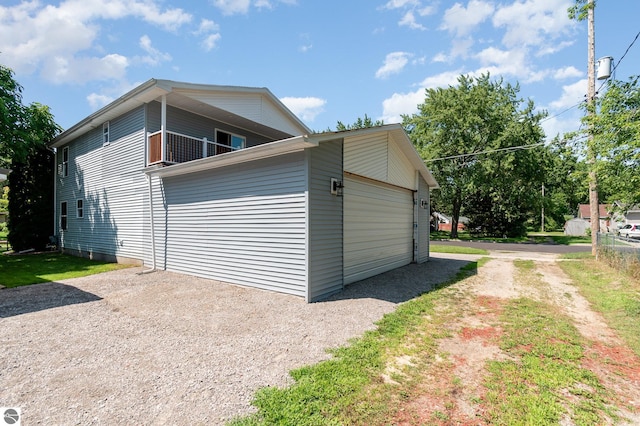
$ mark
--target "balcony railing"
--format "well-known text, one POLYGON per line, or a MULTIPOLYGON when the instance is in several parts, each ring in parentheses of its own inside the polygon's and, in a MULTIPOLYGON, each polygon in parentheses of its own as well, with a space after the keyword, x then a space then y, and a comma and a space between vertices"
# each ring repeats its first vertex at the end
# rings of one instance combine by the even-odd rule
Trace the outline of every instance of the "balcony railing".
POLYGON ((197 138, 169 131, 164 132, 166 136, 166 142, 163 150, 162 131, 148 134, 148 165, 161 163, 166 164, 175 164, 199 159, 233 151, 239 149, 230 146, 210 141, 206 138, 197 138))

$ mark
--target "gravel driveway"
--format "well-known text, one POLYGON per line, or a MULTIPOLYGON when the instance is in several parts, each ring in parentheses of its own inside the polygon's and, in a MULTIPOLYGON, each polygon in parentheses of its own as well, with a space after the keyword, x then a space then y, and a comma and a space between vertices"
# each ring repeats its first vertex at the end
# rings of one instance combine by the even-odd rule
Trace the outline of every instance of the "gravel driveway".
POLYGON ((23 425, 162 424, 219 424, 235 416, 253 412, 250 402, 255 391, 263 386, 284 386, 292 382, 288 374, 291 369, 329 358, 324 350, 340 345, 374 327, 373 323, 395 308, 397 304, 412 298, 455 274, 466 260, 434 256, 429 263, 408 266, 352 285, 329 300, 308 305, 300 298, 166 272, 143 273, 139 267, 60 282, 0 290, 0 406, 22 407, 23 425))

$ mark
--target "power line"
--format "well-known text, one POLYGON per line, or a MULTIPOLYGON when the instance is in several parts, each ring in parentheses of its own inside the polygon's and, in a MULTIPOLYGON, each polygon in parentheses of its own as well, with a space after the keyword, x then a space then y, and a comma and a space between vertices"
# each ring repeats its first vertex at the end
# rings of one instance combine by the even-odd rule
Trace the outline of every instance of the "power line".
MULTIPOLYGON (((626 49, 622 56, 621 57, 615 64, 612 70, 612 74, 614 74, 617 68, 630 50, 632 46, 633 46, 640 36, 640 32, 638 32, 633 40, 626 49)), ((607 80, 603 81, 598 90, 598 93, 602 87, 610 81, 608 78, 607 80)))
POLYGON ((537 147, 545 144, 546 142, 537 143, 528 145, 521 145, 519 146, 502 148, 477 152, 450 156, 432 159, 423 160, 425 163, 451 159, 460 158, 471 156, 475 156, 485 154, 490 154, 500 152, 505 152, 521 150, 529 149, 537 147))

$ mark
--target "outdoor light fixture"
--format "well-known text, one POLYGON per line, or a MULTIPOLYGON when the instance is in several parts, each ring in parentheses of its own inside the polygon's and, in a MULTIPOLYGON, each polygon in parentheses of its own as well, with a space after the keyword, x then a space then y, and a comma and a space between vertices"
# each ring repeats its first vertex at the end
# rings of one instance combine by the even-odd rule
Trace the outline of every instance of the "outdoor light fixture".
POLYGON ((343 189, 344 187, 342 182, 335 178, 331 178, 331 180, 330 191, 332 195, 341 196, 343 195, 343 189))

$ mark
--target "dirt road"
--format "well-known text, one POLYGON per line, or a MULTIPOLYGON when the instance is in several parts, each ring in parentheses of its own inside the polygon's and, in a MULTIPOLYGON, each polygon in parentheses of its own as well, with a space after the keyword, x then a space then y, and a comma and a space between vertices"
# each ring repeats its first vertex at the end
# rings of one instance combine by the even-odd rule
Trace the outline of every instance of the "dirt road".
MULTIPOLYGON (((587 342, 583 366, 594 373, 605 388, 611 392, 610 403, 620 416, 617 420, 608 419, 606 424, 640 425, 640 359, 616 335, 607 325, 600 314, 593 311, 589 303, 580 293, 560 267, 554 253, 506 252, 490 252, 491 260, 479 268, 477 274, 454 285, 457 300, 454 309, 457 318, 446 325, 451 337, 440 339, 436 361, 423 372, 423 378, 416 394, 399 411, 395 424, 408 425, 430 424, 441 425, 486 425, 481 399, 486 393, 487 364, 492 361, 501 361, 513 358, 499 347, 499 340, 503 332, 499 316, 508 302, 520 298, 527 298, 550 305, 569 318, 587 342), (533 262, 533 268, 525 279, 517 270, 515 263, 522 259, 533 262)), ((567 426, 575 424, 567 414, 559 424, 567 426)), ((461 255, 439 255, 460 259, 461 255)))

